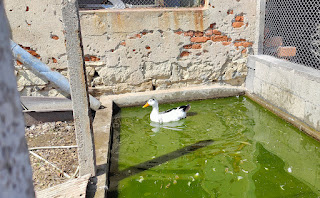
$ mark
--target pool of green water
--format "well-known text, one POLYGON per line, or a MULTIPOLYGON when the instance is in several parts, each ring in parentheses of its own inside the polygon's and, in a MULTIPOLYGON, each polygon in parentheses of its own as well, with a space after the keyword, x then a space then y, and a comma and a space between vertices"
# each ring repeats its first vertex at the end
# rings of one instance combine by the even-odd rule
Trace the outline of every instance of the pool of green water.
MULTIPOLYGON (((186 119, 176 122, 164 124, 151 123, 149 116, 152 107, 144 109, 138 107, 121 109, 120 117, 115 119, 113 144, 111 153, 110 186, 108 197, 130 197, 134 198, 149 197, 155 198, 171 197, 176 198, 197 197, 237 197, 241 198, 254 197, 320 197, 320 144, 294 127, 245 97, 232 97, 228 98, 189 102, 191 108, 186 119)), ((160 111, 166 110, 187 103, 177 103, 175 104, 160 104, 160 111)))

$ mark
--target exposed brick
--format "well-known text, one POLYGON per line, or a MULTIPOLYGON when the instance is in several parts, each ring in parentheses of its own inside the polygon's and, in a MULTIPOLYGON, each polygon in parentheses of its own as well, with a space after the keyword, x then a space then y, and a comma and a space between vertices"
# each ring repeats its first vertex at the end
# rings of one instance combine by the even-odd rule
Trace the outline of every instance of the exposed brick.
POLYGON ((243 45, 242 42, 236 42, 235 41, 234 46, 238 47, 243 45))
POLYGON ((278 47, 277 51, 277 55, 280 57, 289 57, 296 56, 296 47, 290 46, 286 46, 284 47, 278 47))
POLYGON ((57 63, 57 59, 53 57, 52 58, 53 63, 57 63))
POLYGON ((216 23, 212 23, 212 25, 211 23, 209 27, 212 29, 216 26, 216 23))
POLYGON ((244 24, 244 22, 233 22, 232 25, 233 28, 239 28, 243 26, 244 24))
POLYGON ((251 42, 243 42, 243 46, 246 47, 250 47, 254 44, 251 42))
POLYGON ((120 43, 120 45, 125 46, 126 46, 126 42, 124 41, 120 43))
POLYGON ((189 40, 192 42, 202 43, 208 41, 206 40, 210 40, 210 38, 209 37, 193 37, 189 40))
POLYGON ((93 61, 99 61, 101 59, 96 57, 97 56, 90 56, 90 60, 93 61))
POLYGON ((241 42, 246 41, 246 39, 236 39, 235 42, 241 42))
POLYGON ((188 31, 184 33, 184 36, 193 36, 194 34, 194 32, 192 31, 188 31))
POLYGON ((34 56, 37 57, 39 55, 33 50, 28 50, 29 53, 34 56))
POLYGON ((180 57, 185 57, 190 55, 190 52, 186 51, 182 51, 184 52, 181 52, 180 57))
POLYGON ((180 31, 176 31, 175 33, 179 35, 180 35, 184 32, 180 31))
POLYGON ((150 46, 149 47, 148 45, 144 47, 148 50, 150 49, 150 46))
POLYGON ((230 42, 222 42, 222 43, 224 46, 229 45, 232 43, 230 42))
POLYGON ((39 59, 40 59, 40 55, 35 52, 34 50, 27 50, 30 54, 39 59))
POLYGON ((201 49, 202 47, 202 45, 200 44, 194 44, 190 47, 193 49, 201 49))
POLYGON ((136 34, 133 36, 129 37, 129 39, 132 39, 141 38, 141 34, 136 34))
POLYGON ((39 54, 35 52, 37 51, 34 50, 30 48, 32 47, 26 47, 19 44, 19 46, 25 50, 33 56, 39 59, 41 58, 39 54))
POLYGON ((252 46, 254 44, 251 42, 236 42, 235 41, 234 46, 239 47, 239 46, 248 47, 252 46))
POLYGON ((229 10, 228 9, 227 14, 233 14, 233 10, 229 10))
POLYGON ((236 16, 235 19, 235 21, 240 22, 244 22, 244 16, 236 16))
POLYGON ((101 59, 95 56, 86 55, 85 58, 84 56, 85 61, 98 61, 101 59))
POLYGON ((17 65, 23 65, 23 63, 18 60, 16 61, 17 63, 17 65))
POLYGON ((183 48, 186 49, 191 49, 192 48, 192 44, 188 44, 190 45, 184 45, 183 48))
POLYGON ((219 30, 215 29, 211 32, 216 35, 221 35, 221 32, 219 30))
POLYGON ((30 50, 31 48, 30 47, 26 47, 19 44, 20 47, 26 50, 30 50))
POLYGON ((247 51, 247 49, 244 49, 240 52, 243 54, 245 54, 247 51))
POLYGON ((213 42, 217 42, 228 41, 228 37, 226 36, 219 35, 215 35, 211 37, 211 39, 213 42))
POLYGON ((60 38, 56 35, 52 35, 51 38, 55 40, 58 40, 60 38))
POLYGON ((194 33, 194 36, 197 37, 201 37, 205 34, 202 32, 198 31, 194 33))

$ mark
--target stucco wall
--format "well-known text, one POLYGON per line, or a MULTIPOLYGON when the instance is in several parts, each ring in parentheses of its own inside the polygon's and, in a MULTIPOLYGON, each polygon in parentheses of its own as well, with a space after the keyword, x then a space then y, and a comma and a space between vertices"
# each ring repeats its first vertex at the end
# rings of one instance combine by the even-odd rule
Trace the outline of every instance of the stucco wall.
MULTIPOLYGON (((247 71, 246 64, 248 55, 253 53, 252 46, 254 42, 256 4, 256 0, 236 0, 230 1, 216 0, 208 3, 205 8, 191 9, 156 9, 93 11, 81 11, 81 24, 84 50, 90 89, 95 95, 104 94, 112 94, 141 91, 156 89, 165 89, 190 86, 201 84, 206 85, 217 83, 225 83, 233 85, 243 85, 247 71)), ((13 40, 18 43, 37 56, 54 70, 58 70, 66 76, 66 57, 63 31, 61 21, 61 8, 58 0, 50 0, 45 2, 38 0, 27 1, 23 0, 11 1, 6 0, 5 4, 13 35, 13 40)), ((16 65, 19 90, 23 95, 59 95, 58 91, 50 87, 47 81, 36 77, 31 71, 25 70, 23 66, 16 65)))

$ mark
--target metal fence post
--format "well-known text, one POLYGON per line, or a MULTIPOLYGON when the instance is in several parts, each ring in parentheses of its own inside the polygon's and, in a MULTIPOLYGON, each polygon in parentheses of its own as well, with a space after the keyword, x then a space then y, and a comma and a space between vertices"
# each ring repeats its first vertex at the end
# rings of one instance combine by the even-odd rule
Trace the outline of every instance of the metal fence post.
POLYGON ((263 48, 264 36, 265 18, 265 14, 266 0, 257 0, 257 4, 256 17, 256 31, 254 49, 254 54, 259 55, 259 54, 263 54, 263 48))
POLYGON ((67 56, 68 62, 68 69, 70 84, 70 89, 72 101, 74 118, 78 148, 78 153, 80 169, 79 172, 80 176, 88 174, 95 176, 96 169, 94 145, 93 140, 93 134, 91 112, 89 105, 85 67, 83 56, 83 52, 81 36, 78 6, 78 0, 62 0, 62 13, 66 43, 67 56))

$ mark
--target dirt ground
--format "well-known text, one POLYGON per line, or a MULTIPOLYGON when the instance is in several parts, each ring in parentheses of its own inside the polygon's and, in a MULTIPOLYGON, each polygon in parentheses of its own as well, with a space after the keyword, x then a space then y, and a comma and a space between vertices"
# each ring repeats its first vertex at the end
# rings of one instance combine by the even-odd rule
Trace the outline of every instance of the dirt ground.
MULTIPOLYGON (((25 134, 27 140, 28 148, 50 146, 67 146, 76 145, 75 131, 73 122, 50 122, 31 126, 25 128, 26 133, 25 134)), ((55 168, 47 163, 31 154, 30 155, 30 161, 33 171, 33 177, 34 187, 36 191, 44 189, 64 182, 68 180, 64 175, 55 168)), ((74 175, 78 167, 77 148, 72 148, 62 149, 45 149, 33 150, 33 152, 55 165, 65 173, 72 177, 78 175, 74 175)))

